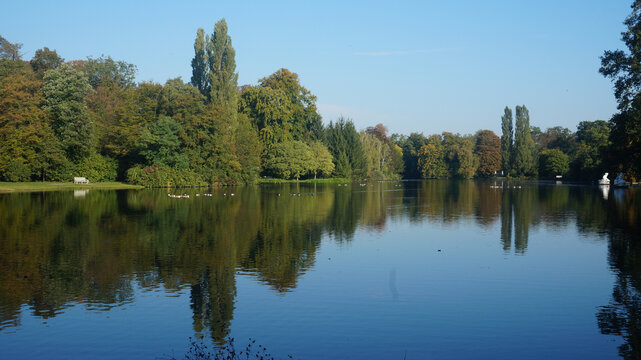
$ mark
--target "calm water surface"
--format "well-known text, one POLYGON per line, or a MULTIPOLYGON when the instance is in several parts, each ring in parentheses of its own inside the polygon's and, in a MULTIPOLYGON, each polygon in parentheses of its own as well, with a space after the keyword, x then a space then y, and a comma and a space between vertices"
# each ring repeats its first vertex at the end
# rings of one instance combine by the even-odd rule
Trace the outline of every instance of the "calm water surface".
POLYGON ((192 337, 201 338, 210 346, 220 346, 231 336, 241 346, 251 337, 279 358, 314 359, 591 359, 640 358, 641 352, 641 189, 603 191, 597 187, 520 183, 428 181, 424 182, 372 182, 365 186, 294 184, 209 190, 213 196, 195 196, 208 190, 188 190, 189 199, 169 198, 166 190, 59 192, 0 195, 0 353, 2 358, 56 359, 183 358, 192 337))

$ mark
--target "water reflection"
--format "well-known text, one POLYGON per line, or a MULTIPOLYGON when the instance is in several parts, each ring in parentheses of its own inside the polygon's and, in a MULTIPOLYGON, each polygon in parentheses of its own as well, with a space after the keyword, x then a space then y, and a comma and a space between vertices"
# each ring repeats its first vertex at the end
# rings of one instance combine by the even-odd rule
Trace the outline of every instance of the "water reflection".
MULTIPOLYGON (((91 310, 105 310, 134 300, 133 283, 144 288, 189 289, 194 332, 208 334, 220 345, 228 335, 234 311, 237 272, 250 274, 277 293, 284 295, 296 289, 299 277, 315 265, 315 257, 323 237, 338 242, 350 242, 358 228, 376 232, 385 230, 390 221, 429 222, 445 227, 460 223, 474 223, 488 230, 497 225, 497 250, 522 255, 527 253, 531 231, 541 225, 555 230, 576 225, 582 233, 597 233, 609 236, 611 264, 618 276, 611 303, 598 311, 599 325, 604 333, 621 335, 628 341, 621 353, 638 356, 637 343, 641 265, 638 247, 641 219, 639 193, 632 189, 604 198, 597 188, 530 184, 438 181, 419 182, 373 182, 364 187, 354 184, 349 186, 294 184, 236 188, 234 197, 223 195, 226 190, 215 191, 212 197, 169 198, 166 191, 92 191, 79 196, 69 192, 0 195, 0 329, 19 326, 21 311, 27 311, 44 319, 55 316, 69 306, 81 303, 91 310), (628 236, 623 241, 614 233, 628 236)), ((390 270, 389 287, 397 299, 395 270, 390 270)))
POLYGON ((599 308, 596 315, 600 329, 603 334, 620 336, 623 340, 623 344, 619 346, 619 355, 625 359, 641 359, 641 207, 634 192, 621 189, 613 189, 614 196, 609 196, 608 211, 602 214, 604 223, 611 226, 602 231, 607 231, 608 243, 608 262, 616 275, 616 279, 612 292, 612 298, 609 304, 599 308))
POLYGON ((599 327, 603 334, 622 336, 624 342, 619 348, 619 355, 625 359, 640 359, 641 353, 641 246, 638 241, 630 241, 614 234, 609 243, 609 263, 617 272, 617 279, 612 290, 612 298, 609 304, 601 307, 596 314, 599 327))

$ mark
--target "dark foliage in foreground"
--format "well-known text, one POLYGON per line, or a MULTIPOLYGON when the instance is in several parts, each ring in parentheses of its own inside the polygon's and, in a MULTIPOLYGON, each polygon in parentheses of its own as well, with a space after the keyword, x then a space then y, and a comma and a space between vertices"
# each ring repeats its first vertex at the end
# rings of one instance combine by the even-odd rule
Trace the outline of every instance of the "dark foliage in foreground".
MULTIPOLYGON (((222 348, 210 350, 206 344, 200 339, 196 339, 190 338, 191 345, 187 353, 185 354, 183 359, 188 360, 247 360, 251 359, 266 360, 275 360, 276 358, 267 352, 267 348, 259 344, 256 346, 256 340, 250 338, 245 348, 237 351, 234 338, 227 339, 226 343, 222 348)), ((175 357, 171 357, 170 360, 179 360, 175 357)), ((288 359, 293 359, 292 355, 288 355, 288 359)))

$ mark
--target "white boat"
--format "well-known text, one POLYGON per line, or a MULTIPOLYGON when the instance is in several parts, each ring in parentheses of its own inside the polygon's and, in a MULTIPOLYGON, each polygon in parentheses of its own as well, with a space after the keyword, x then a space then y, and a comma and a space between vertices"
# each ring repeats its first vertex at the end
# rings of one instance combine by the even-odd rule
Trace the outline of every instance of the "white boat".
POLYGON ((608 186, 610 185, 610 180, 608 178, 608 173, 606 172, 601 179, 598 180, 598 183, 599 185, 608 186))

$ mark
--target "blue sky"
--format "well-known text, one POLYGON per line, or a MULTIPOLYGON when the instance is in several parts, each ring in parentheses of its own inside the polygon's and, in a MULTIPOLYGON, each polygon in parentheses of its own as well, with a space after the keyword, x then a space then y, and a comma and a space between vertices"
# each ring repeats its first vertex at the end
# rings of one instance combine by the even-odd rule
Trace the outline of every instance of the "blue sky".
POLYGON ((382 122, 394 133, 422 132, 426 135, 446 131, 468 134, 484 128, 500 133, 500 118, 504 107, 525 104, 530 111, 531 125, 544 128, 561 125, 575 131, 578 123, 585 120, 607 120, 617 111, 611 83, 598 73, 602 51, 623 48, 620 38, 624 19, 630 12, 631 1, 614 0, 500 1, 242 1, 30 1, 4 2, 0 16, 0 34, 10 41, 23 43, 24 59, 30 59, 36 50, 45 46, 55 50, 67 60, 106 55, 135 64, 138 68, 137 80, 164 83, 167 79, 180 76, 187 82, 190 78, 194 36, 199 26, 211 33, 214 23, 223 16, 227 21, 236 56, 239 84, 252 84, 282 67, 298 73, 302 84, 318 97, 317 105, 326 124, 340 115, 353 119, 359 129, 382 122))

